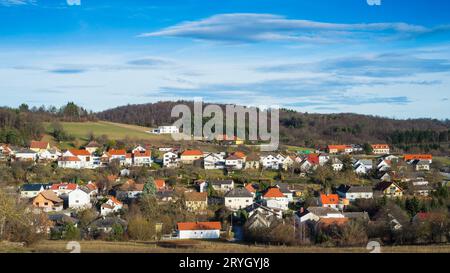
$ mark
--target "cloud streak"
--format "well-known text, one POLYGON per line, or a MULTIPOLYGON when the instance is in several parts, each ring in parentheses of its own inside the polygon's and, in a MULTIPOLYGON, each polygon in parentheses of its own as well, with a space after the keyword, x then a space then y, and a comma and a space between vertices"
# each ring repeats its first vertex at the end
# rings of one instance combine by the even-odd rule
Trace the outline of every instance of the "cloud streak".
POLYGON ((434 28, 428 28, 423 26, 404 23, 371 23, 349 24, 330 23, 304 20, 289 19, 282 16, 271 14, 241 13, 233 13, 231 14, 219 14, 200 20, 183 22, 163 29, 158 31, 140 34, 139 37, 176 37, 227 42, 253 42, 276 41, 293 41, 307 43, 332 43, 355 40, 363 40, 369 37, 376 37, 382 39, 404 39, 432 33, 436 31, 442 32, 449 31, 450 26, 441 26, 434 28))

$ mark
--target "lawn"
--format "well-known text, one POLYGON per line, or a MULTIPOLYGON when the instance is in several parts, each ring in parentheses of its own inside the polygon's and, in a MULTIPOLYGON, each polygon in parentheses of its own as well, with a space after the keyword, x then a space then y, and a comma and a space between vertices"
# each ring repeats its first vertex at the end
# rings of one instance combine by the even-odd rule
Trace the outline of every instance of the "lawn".
MULTIPOLYGON (((100 121, 96 122, 63 122, 61 123, 66 131, 71 135, 75 137, 77 140, 86 141, 88 136, 92 132, 96 136, 107 135, 109 139, 117 140, 122 139, 128 138, 133 139, 144 140, 165 141, 170 140, 170 135, 155 135, 145 132, 150 130, 150 128, 132 125, 108 122, 104 121, 100 121)), ((48 133, 51 129, 51 123, 45 124, 48 133)))
MULTIPOLYGON (((258 245, 259 246, 216 241, 197 241, 193 243, 189 243, 190 247, 181 247, 179 248, 159 246, 156 242, 119 242, 97 241, 80 241, 81 252, 88 253, 166 253, 174 252, 179 253, 206 253, 210 252, 235 253, 370 253, 365 247, 344 247, 346 248, 330 247, 307 246, 299 247, 274 246, 258 245)), ((63 241, 54 241, 46 240, 40 242, 32 247, 0 246, 0 252, 34 252, 41 253, 70 252, 66 247, 67 242, 63 241)), ((381 252, 390 253, 450 253, 450 245, 407 246, 381 246, 381 252)))

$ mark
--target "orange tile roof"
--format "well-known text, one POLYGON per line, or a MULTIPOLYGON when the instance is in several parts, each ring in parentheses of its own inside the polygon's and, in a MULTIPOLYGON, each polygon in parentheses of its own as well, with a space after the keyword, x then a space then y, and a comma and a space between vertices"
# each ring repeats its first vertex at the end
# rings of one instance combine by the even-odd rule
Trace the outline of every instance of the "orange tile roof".
POLYGON ((40 141, 32 141, 30 147, 32 149, 47 149, 49 144, 48 142, 40 141))
POLYGON ((66 157, 62 157, 60 161, 74 161, 72 162, 78 161, 82 161, 76 156, 70 156, 66 157))
POLYGON ((221 228, 221 223, 219 222, 179 222, 181 223, 177 223, 178 230, 220 230, 221 228))
POLYGON ((118 205, 122 205, 122 202, 121 202, 113 196, 109 196, 108 199, 111 199, 109 200, 113 201, 114 204, 118 205))
POLYGON ((165 180, 159 179, 155 180, 154 181, 157 189, 159 190, 165 187, 165 180))
POLYGON ((185 156, 202 156, 203 154, 203 152, 199 150, 186 150, 180 155, 185 156))
POLYGON ((86 186, 89 190, 93 191, 91 190, 96 190, 98 188, 96 184, 94 183, 90 183, 86 184, 86 186))
POLYGON ((54 184, 49 188, 52 190, 58 190, 62 187, 67 187, 65 188, 69 190, 73 190, 77 189, 77 184, 73 183, 60 183, 58 184, 54 184))
POLYGON ((349 145, 328 145, 328 149, 331 150, 345 151, 345 149, 349 148, 353 148, 349 145))
POLYGON ((321 194, 320 196, 321 202, 322 204, 327 205, 335 205, 339 204, 339 196, 336 194, 331 194, 325 195, 327 194, 321 194))
POLYGON ((419 159, 420 160, 432 160, 433 156, 430 154, 405 154, 404 156, 404 160, 406 161, 419 159))
POLYGON ((253 185, 249 183, 250 184, 248 184, 244 187, 250 192, 255 193, 256 191, 256 190, 253 186, 253 185))
POLYGON ((341 225, 346 223, 348 222, 348 218, 345 218, 342 217, 338 218, 320 218, 319 223, 320 224, 327 226, 335 224, 337 225, 341 225))
POLYGON ((275 198, 284 197, 283 193, 282 193, 278 187, 272 187, 274 188, 270 188, 264 193, 263 197, 266 198, 275 198))
POLYGON ((387 144, 373 144, 371 145, 372 149, 389 149, 389 145, 387 144))
POLYGON ((147 150, 142 152, 140 151, 136 151, 133 153, 134 157, 150 157, 151 155, 151 151, 149 150, 147 150))
POLYGON ((69 152, 76 156, 89 156, 91 155, 87 150, 73 149, 69 149, 69 152))
POLYGON ((126 156, 126 150, 120 149, 121 150, 110 149, 107 153, 109 154, 107 155, 114 156, 112 155, 117 156, 126 156))
POLYGON ((238 156, 236 157, 242 158, 242 159, 246 157, 245 153, 238 151, 233 154, 233 155, 238 156))

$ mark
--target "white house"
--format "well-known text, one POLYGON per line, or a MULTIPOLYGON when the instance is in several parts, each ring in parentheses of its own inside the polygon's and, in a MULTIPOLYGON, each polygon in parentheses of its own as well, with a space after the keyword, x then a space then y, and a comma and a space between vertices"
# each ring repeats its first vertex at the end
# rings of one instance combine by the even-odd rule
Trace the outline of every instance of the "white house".
POLYGON ((25 184, 21 187, 20 192, 21 199, 22 198, 31 198, 35 197, 41 192, 47 189, 50 186, 47 184, 25 184))
POLYGON ((177 231, 179 239, 220 239, 221 222, 181 222, 177 223, 177 227, 178 231, 177 231))
POLYGON ((68 194, 68 207, 74 209, 80 209, 91 208, 92 206, 91 202, 90 201, 90 195, 86 192, 78 188, 72 191, 68 194))
POLYGON ((368 173, 373 167, 372 160, 361 159, 361 160, 356 161, 354 165, 354 172, 360 175, 364 175, 368 173))
POLYGON ((123 203, 118 200, 114 197, 110 196, 106 202, 101 205, 101 215, 104 216, 117 212, 123 208, 123 203))
POLYGON ((79 169, 83 168, 83 164, 81 160, 78 157, 74 156, 62 156, 58 161, 58 167, 63 168, 75 169, 79 169))
POLYGON ((342 198, 346 198, 350 201, 354 201, 358 199, 372 199, 373 197, 373 191, 372 187, 368 186, 351 186, 341 185, 336 191, 338 195, 342 198))
POLYGON ((203 160, 204 169, 210 170, 213 169, 224 169, 225 165, 225 158, 224 160, 225 153, 211 153, 207 155, 206 155, 203 160))
POLYGON ((179 133, 179 130, 177 126, 160 126, 156 129, 153 129, 151 132, 151 133, 156 134, 168 134, 179 133))
POLYGON ((244 161, 243 158, 239 157, 235 155, 229 155, 225 160, 225 165, 228 169, 229 168, 237 170, 241 170, 242 169, 244 165, 244 161))
POLYGON ((289 202, 288 198, 282 193, 278 187, 273 187, 269 189, 263 194, 262 198, 265 202, 267 207, 275 209, 286 210, 288 210, 288 206, 289 202))
POLYGON ((224 198, 224 202, 225 206, 231 210, 238 210, 247 207, 253 203, 253 195, 245 188, 237 188, 232 190, 225 194, 224 198))
POLYGON ((136 166, 151 166, 151 165, 153 162, 151 155, 151 151, 147 150, 141 151, 143 150, 135 150, 137 149, 133 150, 133 165, 136 166))
POLYGON ((335 171, 340 171, 342 170, 344 166, 342 162, 342 161, 337 158, 332 158, 331 163, 332 169, 335 171))
POLYGON ((217 191, 222 192, 227 192, 233 189, 234 189, 234 181, 232 180, 214 180, 210 181, 207 181, 208 184, 211 184, 212 188, 217 191))
POLYGON ((52 149, 48 150, 44 150, 38 153, 38 158, 39 160, 50 161, 54 161, 58 160, 58 158, 62 155, 61 152, 56 149, 52 149))
POLYGON ((345 218, 345 216, 338 210, 334 208, 326 207, 307 207, 309 208, 305 210, 302 208, 299 212, 295 213, 295 222, 298 223, 302 223, 308 221, 312 221, 317 222, 322 218, 345 218))
POLYGON ((21 149, 15 152, 15 159, 19 161, 36 161, 38 157, 38 155, 36 152, 29 149, 21 149))
POLYGON ((163 154, 163 166, 167 168, 174 168, 179 166, 179 163, 180 159, 177 154, 170 151, 163 154))
POLYGON ((271 169, 278 170, 280 166, 280 163, 279 158, 271 154, 263 156, 260 157, 260 162, 263 168, 267 169, 271 169))

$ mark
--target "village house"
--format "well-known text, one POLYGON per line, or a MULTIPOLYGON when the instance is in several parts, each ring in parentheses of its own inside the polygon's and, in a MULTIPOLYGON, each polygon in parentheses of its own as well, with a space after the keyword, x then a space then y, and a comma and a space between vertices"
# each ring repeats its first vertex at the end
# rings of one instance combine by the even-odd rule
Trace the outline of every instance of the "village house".
POLYGON ((207 209, 208 205, 208 194, 205 192, 184 192, 185 202, 186 209, 192 212, 201 211, 203 211, 207 209))
POLYGON ((129 179, 127 181, 122 184, 116 192, 116 197, 121 200, 128 199, 133 199, 137 198, 142 194, 143 190, 145 184, 141 183, 139 184, 134 181, 135 180, 129 179))
POLYGON ((101 145, 95 141, 93 141, 95 140, 91 141, 85 146, 85 150, 87 150, 90 154, 94 154, 95 152, 101 148, 101 145))
POLYGON ((389 145, 385 144, 373 144, 371 145, 372 151, 372 153, 376 155, 383 155, 390 154, 390 149, 389 145))
POLYGON ((266 190, 266 191, 262 196, 262 200, 264 200, 265 204, 265 206, 270 208, 284 210, 282 211, 288 210, 288 206, 289 202, 288 198, 282 193, 278 187, 271 187, 266 190))
POLYGON ((244 164, 244 159, 234 154, 229 156, 225 159, 225 167, 231 169, 237 170, 241 170, 243 168, 244 164))
POLYGON ((276 188, 277 186, 286 198, 287 198, 289 202, 292 202, 293 200, 293 193, 290 189, 289 184, 285 183, 278 182, 275 184, 276 188))
POLYGON ((325 218, 333 219, 338 218, 345 218, 345 216, 338 209, 330 207, 317 207, 311 206, 306 209, 302 208, 297 212, 294 214, 296 224, 297 223, 303 223, 309 221, 314 222, 318 222, 320 219, 325 218))
POLYGON ((156 134, 178 134, 179 132, 179 128, 177 126, 173 126, 171 125, 169 126, 160 126, 157 128, 152 130, 151 133, 156 134))
POLYGON ((225 153, 211 153, 204 157, 203 161, 203 165, 204 169, 208 170, 217 169, 224 169, 225 167, 225 161, 224 156, 225 158, 225 153))
POLYGON ((55 183, 57 184, 52 184, 49 189, 53 191, 57 196, 61 196, 69 194, 72 191, 76 190, 78 187, 78 185, 74 183, 55 183))
POLYGON ((310 154, 308 155, 307 155, 303 162, 300 165, 300 169, 301 171, 306 173, 315 170, 320 164, 319 155, 315 154, 310 154))
POLYGON ((368 159, 360 159, 355 162, 353 166, 354 166, 354 172, 359 175, 364 175, 368 174, 369 171, 373 169, 373 164, 372 160, 368 159))
POLYGON ((181 222, 177 224, 177 235, 179 239, 220 239, 221 222, 181 222))
POLYGON ((382 161, 381 159, 377 165, 377 171, 380 172, 386 172, 390 170, 391 170, 391 165, 392 165, 391 161, 386 159, 382 159, 382 161))
POLYGON ((429 161, 425 160, 421 160, 418 159, 410 161, 410 163, 414 168, 417 171, 429 171, 430 169, 430 165, 429 161))
POLYGON ((91 199, 97 196, 98 194, 98 188, 96 184, 91 181, 89 181, 84 187, 83 185, 83 190, 87 192, 91 199))
POLYGON ((22 198, 32 198, 36 197, 39 193, 47 189, 51 185, 49 184, 25 184, 21 187, 20 192, 21 199, 22 198))
POLYGON ((269 169, 278 170, 280 167, 281 162, 280 161, 278 156, 272 154, 268 154, 260 157, 260 163, 263 169, 269 169))
POLYGON ((245 188, 236 188, 226 193, 224 197, 224 201, 225 207, 229 208, 231 210, 237 210, 242 209, 252 204, 253 202, 253 195, 245 188))
POLYGON ((195 161, 203 158, 204 156, 203 152, 199 150, 186 150, 181 154, 180 159, 183 164, 193 164, 194 162, 195 161))
POLYGON ((276 214, 271 213, 270 209, 266 210, 260 209, 261 207, 259 209, 255 209, 252 213, 248 218, 243 227, 247 230, 257 230, 263 228, 273 228, 275 224, 279 222, 280 219, 275 215, 276 214))
POLYGON ((24 149, 20 149, 14 152, 14 156, 15 160, 25 162, 33 162, 37 160, 38 158, 38 154, 34 151, 29 149, 23 148, 24 149))
POLYGON ((328 145, 327 148, 327 152, 330 154, 349 154, 353 152, 353 149, 351 145, 328 145))
POLYGON ((151 151, 149 150, 138 150, 134 149, 132 153, 133 153, 133 165, 136 166, 151 166, 151 165, 153 162, 151 155, 151 151))
POLYGON ((337 158, 332 158, 331 161, 331 166, 334 171, 342 171, 342 170, 344 166, 342 162, 342 161, 337 158))
POLYGON ((33 199, 33 206, 40 209, 44 210, 46 212, 55 211, 59 211, 63 210, 63 199, 59 198, 52 190, 45 190, 41 192, 33 199))
POLYGON ((403 189, 398 186, 395 182, 380 182, 375 186, 374 191, 376 191, 379 195, 383 195, 389 197, 402 197, 403 195, 403 189))
POLYGON ((410 180, 410 184, 409 188, 410 194, 417 196, 425 196, 423 197, 429 196, 433 189, 429 184, 429 182, 422 178, 418 178, 418 179, 411 181, 410 180))
POLYGON ((113 196, 109 196, 107 201, 100 206, 101 210, 100 212, 101 216, 106 216, 110 214, 119 212, 123 207, 123 203, 118 200, 114 197, 113 196))
POLYGON ((58 161, 58 167, 61 168, 75 169, 79 169, 83 168, 84 165, 80 159, 81 158, 79 158, 75 156, 62 156, 58 161))
POLYGON ((86 150, 74 149, 70 149, 68 150, 62 154, 62 158, 58 161, 58 166, 64 168, 71 168, 75 169, 86 168, 93 168, 97 167, 94 163, 94 161, 92 155, 86 150))
POLYGON ((131 166, 133 162, 132 161, 132 154, 126 152, 126 150, 121 149, 119 150, 111 149, 105 153, 102 157, 105 158, 107 158, 108 162, 114 161, 118 161, 120 165, 125 166, 131 166))
POLYGON ((88 229, 89 232, 94 232, 94 231, 98 232, 102 232, 108 234, 112 232, 114 227, 120 225, 124 231, 126 230, 128 225, 127 221, 124 220, 118 217, 102 217, 95 220, 91 223, 89 224, 88 229))
POLYGON ((430 154, 405 154, 403 158, 404 158, 404 161, 408 162, 416 160, 420 160, 427 161, 431 164, 433 160, 433 156, 430 154))
POLYGON ((33 152, 39 153, 50 149, 50 146, 48 142, 42 141, 31 141, 30 148, 30 150, 35 151, 33 152))
POLYGON ((344 205, 342 201, 341 203, 338 194, 320 194, 319 201, 319 205, 323 207, 328 207, 336 209, 343 209, 344 205))
POLYGON ((244 168, 247 169, 259 169, 260 167, 260 158, 258 154, 254 153, 250 153, 250 154, 246 156, 246 159, 244 168))
POLYGON ((254 185, 250 183, 245 185, 245 190, 246 188, 249 193, 250 191, 250 195, 251 193, 254 199, 255 197, 259 187, 256 185, 254 185))
POLYGON ((156 189, 158 190, 156 191, 162 191, 167 189, 165 180, 161 179, 155 179, 154 181, 156 189))
POLYGON ((175 168, 179 167, 179 162, 180 160, 177 154, 171 151, 169 151, 163 154, 163 166, 167 168, 175 168))
POLYGON ((58 159, 62 154, 57 148, 50 148, 52 149, 42 151, 38 153, 38 160, 41 161, 57 161, 58 159))
POLYGON ((86 192, 78 188, 68 193, 68 207, 72 209, 82 209, 91 208, 92 206, 90 200, 91 200, 90 195, 86 192))
POLYGON ((368 186, 353 186, 341 185, 336 191, 338 195, 342 198, 348 199, 350 201, 354 201, 358 199, 372 199, 373 197, 373 192, 372 187, 368 186))
POLYGON ((211 180, 207 181, 208 185, 211 185, 214 190, 220 192, 224 193, 234 189, 234 181, 232 180, 211 180))

